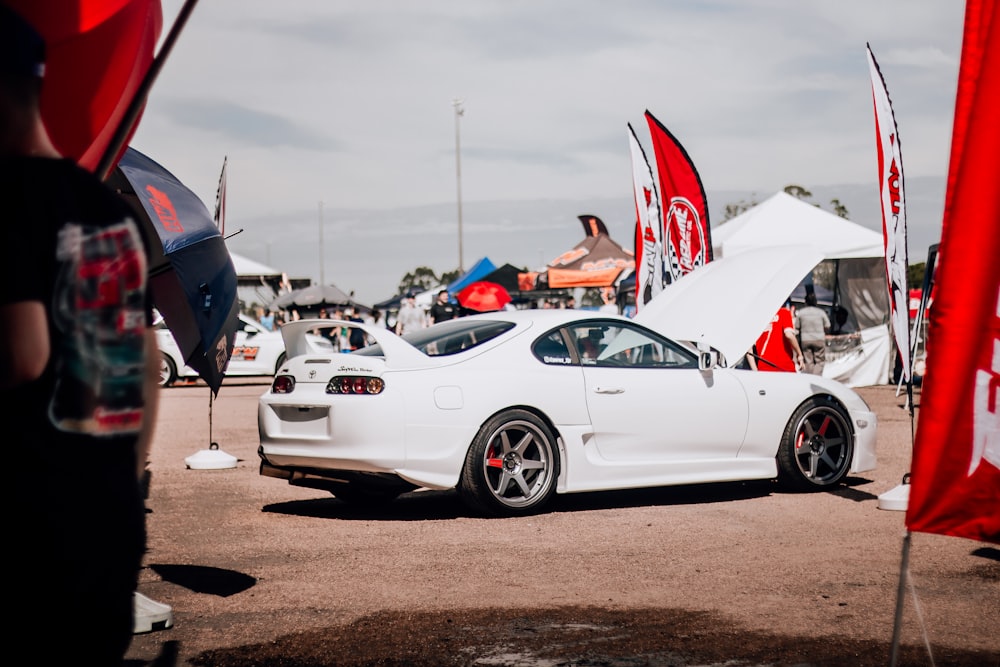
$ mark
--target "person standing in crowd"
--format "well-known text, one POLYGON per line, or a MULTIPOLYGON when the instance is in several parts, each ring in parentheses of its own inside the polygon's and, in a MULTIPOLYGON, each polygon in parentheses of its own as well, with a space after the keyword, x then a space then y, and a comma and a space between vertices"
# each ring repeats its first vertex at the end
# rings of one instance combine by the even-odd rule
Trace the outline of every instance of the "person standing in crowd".
POLYGON ((814 291, 808 291, 805 298, 805 306, 796 310, 794 318, 795 327, 799 333, 799 340, 803 359, 802 370, 807 373, 822 375, 825 366, 826 334, 830 331, 831 323, 827 313, 817 306, 817 298, 814 291))
MULTIPOLYGON (((367 345, 366 335, 363 329, 351 325, 348 332, 348 340, 350 352, 364 347, 367 345)), ((345 310, 345 319, 350 322, 363 323, 365 321, 350 307, 345 310)))
POLYGON ((775 315, 769 326, 760 336, 755 345, 756 354, 758 358, 756 365, 760 371, 780 371, 795 372, 802 361, 802 354, 795 331, 792 312, 786 303, 775 315))
POLYGON ((268 310, 263 312, 259 319, 262 326, 269 331, 275 330, 275 315, 273 310, 268 310))
POLYGON ((620 314, 616 302, 616 296, 613 288, 606 288, 601 291, 602 300, 604 301, 603 305, 599 308, 599 312, 611 314, 620 314))
POLYGON ((10 610, 2 630, 8 645, 21 645, 26 638, 51 629, 54 639, 36 647, 37 661, 56 665, 121 665, 133 635, 134 594, 146 545, 145 509, 142 485, 157 407, 158 356, 147 282, 147 255, 139 227, 127 203, 92 174, 57 153, 40 116, 39 100, 44 81, 44 42, 34 29, 6 5, 0 4, 0 261, 0 410, 6 451, 26 454, 40 474, 13 474, 3 483, 4 505, 11 510, 4 528, 9 544, 6 563, 14 574, 5 589, 5 602, 10 610))
POLYGON ((431 306, 429 314, 432 323, 436 323, 456 318, 458 314, 456 307, 449 300, 449 292, 446 290, 441 290, 438 294, 435 303, 431 306))
POLYGON ((369 318, 369 323, 376 327, 383 328, 387 328, 387 324, 384 313, 376 308, 371 311, 369 318))
POLYGON ((395 332, 399 335, 404 335, 423 328, 426 324, 426 320, 423 311, 415 303, 414 297, 408 296, 403 301, 397 315, 395 332))

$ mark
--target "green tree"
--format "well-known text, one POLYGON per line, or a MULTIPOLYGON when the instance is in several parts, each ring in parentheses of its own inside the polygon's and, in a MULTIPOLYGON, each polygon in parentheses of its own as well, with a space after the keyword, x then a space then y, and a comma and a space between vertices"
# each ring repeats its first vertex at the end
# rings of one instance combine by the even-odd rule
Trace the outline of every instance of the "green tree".
MULTIPOLYGON (((723 210, 723 217, 720 223, 725 222, 743 213, 759 203, 754 194, 749 202, 742 200, 738 202, 726 204, 723 210)), ((789 184, 784 187, 783 191, 787 194, 822 209, 819 204, 811 201, 813 194, 801 185, 789 184)), ((849 211, 838 198, 832 198, 830 202, 830 208, 835 215, 844 219, 849 219, 849 211)))
POLYGON ((803 187, 798 185, 790 184, 784 187, 784 192, 789 195, 804 201, 807 201, 813 197, 812 193, 803 187))
POLYGON ((401 294, 413 287, 417 287, 426 290, 430 289, 441 283, 433 269, 423 266, 405 274, 399 284, 398 290, 401 294))
POLYGON ((849 219, 849 213, 847 208, 842 204, 838 198, 835 198, 830 200, 830 205, 834 213, 838 216, 844 219, 849 219))
POLYGON ((454 269, 454 270, 447 272, 442 273, 440 276, 440 284, 449 284, 457 279, 461 274, 458 269, 454 269))
POLYGON ((741 199, 739 202, 726 204, 723 211, 723 219, 719 222, 725 222, 745 212, 759 203, 756 199, 756 195, 752 195, 750 202, 741 199))

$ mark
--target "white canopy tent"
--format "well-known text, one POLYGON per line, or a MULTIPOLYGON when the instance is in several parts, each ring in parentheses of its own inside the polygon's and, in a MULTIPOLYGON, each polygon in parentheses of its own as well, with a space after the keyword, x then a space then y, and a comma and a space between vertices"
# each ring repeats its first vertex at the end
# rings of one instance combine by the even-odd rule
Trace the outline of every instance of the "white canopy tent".
POLYGON ((270 267, 238 254, 229 252, 237 275, 237 286, 239 299, 247 307, 253 306, 262 307, 271 302, 282 290, 282 284, 287 282, 288 278, 280 270, 270 267))
POLYGON ((889 309, 884 264, 884 251, 882 235, 782 192, 780 192, 740 215, 712 229, 714 257, 732 256, 751 249, 784 245, 809 245, 817 249, 824 258, 803 281, 803 285, 794 294, 804 295, 807 285, 818 294, 830 295, 828 303, 821 303, 831 315, 834 335, 828 338, 827 361, 823 375, 840 381, 850 386, 864 386, 888 383, 892 345, 889 333, 889 309))

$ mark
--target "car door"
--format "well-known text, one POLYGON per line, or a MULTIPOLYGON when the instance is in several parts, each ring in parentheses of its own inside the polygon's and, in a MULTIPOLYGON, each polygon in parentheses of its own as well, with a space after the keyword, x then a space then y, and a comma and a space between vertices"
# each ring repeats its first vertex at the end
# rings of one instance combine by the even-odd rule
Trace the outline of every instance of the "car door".
POLYGON ((578 341, 588 340, 588 348, 596 344, 600 351, 592 360, 581 354, 587 403, 597 449, 603 459, 619 462, 671 462, 727 459, 736 457, 747 429, 748 402, 742 387, 727 369, 698 370, 696 354, 643 328, 618 321, 595 321, 576 326, 573 334, 578 341))

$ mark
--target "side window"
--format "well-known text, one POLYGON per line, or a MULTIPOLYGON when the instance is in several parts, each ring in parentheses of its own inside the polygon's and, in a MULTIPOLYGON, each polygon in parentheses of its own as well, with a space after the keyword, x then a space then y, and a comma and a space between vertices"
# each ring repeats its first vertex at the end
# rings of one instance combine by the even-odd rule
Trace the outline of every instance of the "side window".
POLYGON ((697 368, 696 356, 668 340, 632 325, 615 322, 596 321, 579 324, 571 329, 572 336, 576 343, 582 364, 586 366, 648 368, 697 368))
POLYGON ((536 341, 533 348, 533 351, 536 357, 545 364, 556 365, 572 365, 573 361, 559 330, 550 333, 536 341))

